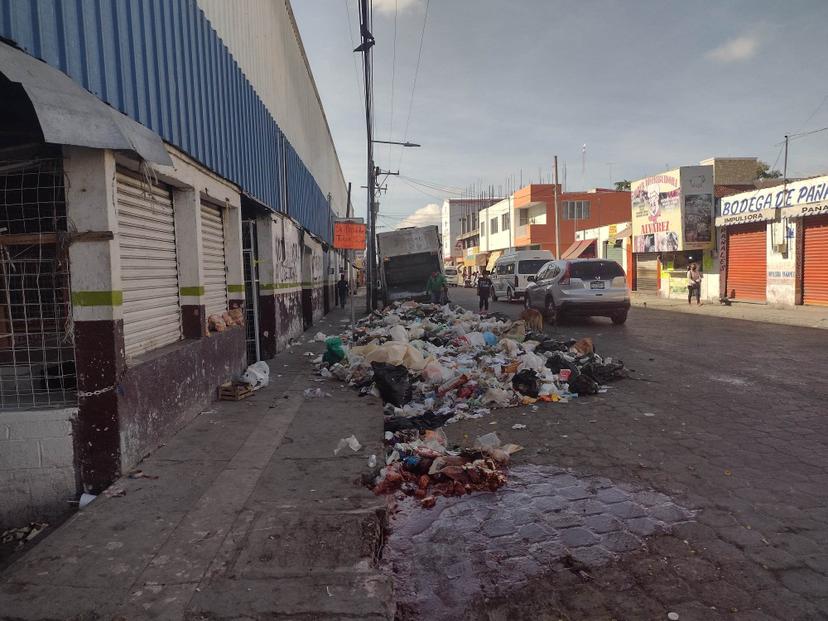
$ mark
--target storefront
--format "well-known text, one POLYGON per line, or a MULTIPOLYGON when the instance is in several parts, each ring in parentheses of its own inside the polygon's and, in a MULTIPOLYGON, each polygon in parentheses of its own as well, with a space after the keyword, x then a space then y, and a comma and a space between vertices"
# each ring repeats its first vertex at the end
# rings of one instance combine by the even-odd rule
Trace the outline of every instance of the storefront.
MULTIPOLYGON (((715 266, 712 250, 714 246, 713 221, 713 165, 683 167, 631 183, 632 197, 632 240, 635 269, 635 289, 640 292, 657 293, 665 297, 687 297, 687 267, 695 262, 703 273, 713 271, 715 266)), ((701 292, 704 297, 710 297, 706 281, 701 292)))
POLYGON ((804 219, 803 234, 803 257, 802 294, 804 304, 823 305, 828 305, 828 215, 808 217, 804 219))
POLYGON ((640 253, 635 255, 635 279, 634 286, 636 291, 648 293, 658 293, 660 286, 660 267, 658 255, 655 253, 640 253))
POLYGON ((722 198, 716 223, 720 230, 720 255, 722 263, 722 295, 735 300, 787 305, 801 304, 828 305, 828 176, 822 176, 722 198))

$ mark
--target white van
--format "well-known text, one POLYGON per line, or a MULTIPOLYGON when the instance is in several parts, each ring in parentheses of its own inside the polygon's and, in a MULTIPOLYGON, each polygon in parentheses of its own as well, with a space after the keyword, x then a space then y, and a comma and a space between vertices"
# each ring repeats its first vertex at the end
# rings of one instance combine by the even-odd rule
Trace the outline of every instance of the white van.
POLYGON ((502 256, 495 262, 494 268, 490 276, 493 283, 492 299, 497 300, 500 295, 510 302, 523 297, 528 283, 527 276, 534 276, 543 265, 554 259, 552 252, 547 250, 525 250, 521 251, 513 251, 502 256))
POLYGON ((461 284, 461 276, 457 268, 453 267, 446 266, 444 269, 444 274, 446 278, 446 282, 448 286, 457 286, 461 284))

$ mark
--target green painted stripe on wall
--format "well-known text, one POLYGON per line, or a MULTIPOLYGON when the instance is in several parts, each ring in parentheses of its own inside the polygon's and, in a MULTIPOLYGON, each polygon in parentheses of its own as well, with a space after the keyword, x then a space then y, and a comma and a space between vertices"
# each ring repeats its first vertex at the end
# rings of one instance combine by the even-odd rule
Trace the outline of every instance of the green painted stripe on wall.
POLYGON ((123 303, 123 291, 72 291, 72 303, 77 306, 87 307, 104 306, 121 306, 123 303))
POLYGON ((233 293, 243 293, 244 291, 244 285, 242 284, 228 284, 227 287, 228 292, 233 293))
POLYGON ((205 292, 205 288, 202 286, 191 286, 187 287, 181 287, 179 291, 181 296, 189 296, 194 297, 203 296, 205 292))

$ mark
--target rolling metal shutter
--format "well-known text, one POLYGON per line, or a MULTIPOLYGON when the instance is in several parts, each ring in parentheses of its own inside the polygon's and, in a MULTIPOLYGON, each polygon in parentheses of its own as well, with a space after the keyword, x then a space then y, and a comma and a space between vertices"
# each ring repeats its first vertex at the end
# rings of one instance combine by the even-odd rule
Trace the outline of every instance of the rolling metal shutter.
POLYGON ((624 248, 621 246, 616 247, 613 242, 605 242, 605 258, 609 260, 616 261, 618 264, 623 266, 624 256, 624 248))
POLYGON ((123 328, 126 357, 131 357, 181 339, 182 335, 173 205, 169 189, 160 185, 150 185, 119 170, 117 174, 117 198, 118 240, 120 251, 123 298, 123 328))
POLYGON ((222 208, 201 202, 203 262, 204 271, 205 307, 207 315, 220 314, 228 310, 228 304, 226 278, 225 245, 222 208))
POLYGON ((728 231, 728 243, 727 276, 726 285, 728 297, 739 300, 758 301, 766 302, 767 274, 766 223, 755 224, 730 227, 728 231))
POLYGON ((803 300, 804 304, 823 305, 828 305, 828 216, 804 218, 803 284, 803 300))
POLYGON ((656 254, 638 254, 636 257, 636 290, 640 292, 657 292, 659 285, 659 278, 658 259, 656 254))

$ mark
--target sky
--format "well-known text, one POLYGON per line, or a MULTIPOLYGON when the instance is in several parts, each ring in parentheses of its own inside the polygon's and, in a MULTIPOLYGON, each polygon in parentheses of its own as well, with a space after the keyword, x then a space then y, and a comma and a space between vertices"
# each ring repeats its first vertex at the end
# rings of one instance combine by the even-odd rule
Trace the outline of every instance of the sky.
MULTIPOLYGON (((558 155, 560 179, 570 191, 608 186, 619 179, 634 180, 714 156, 755 156, 782 170, 783 137, 828 127, 828 81, 823 79, 828 61, 828 2, 799 0, 782 3, 763 0, 704 1, 540 0, 373 0, 375 138, 417 142, 422 148, 375 145, 375 160, 382 169, 401 172, 386 179, 387 192, 380 194, 379 230, 437 222, 442 201, 472 188, 493 188, 496 194, 551 178, 553 156, 558 155)), ((365 217, 366 135, 360 54, 351 53, 359 42, 357 0, 292 0, 294 10, 347 182, 352 182, 356 215, 365 217)), ((788 162, 789 177, 828 174, 828 130, 791 139, 788 162)))

